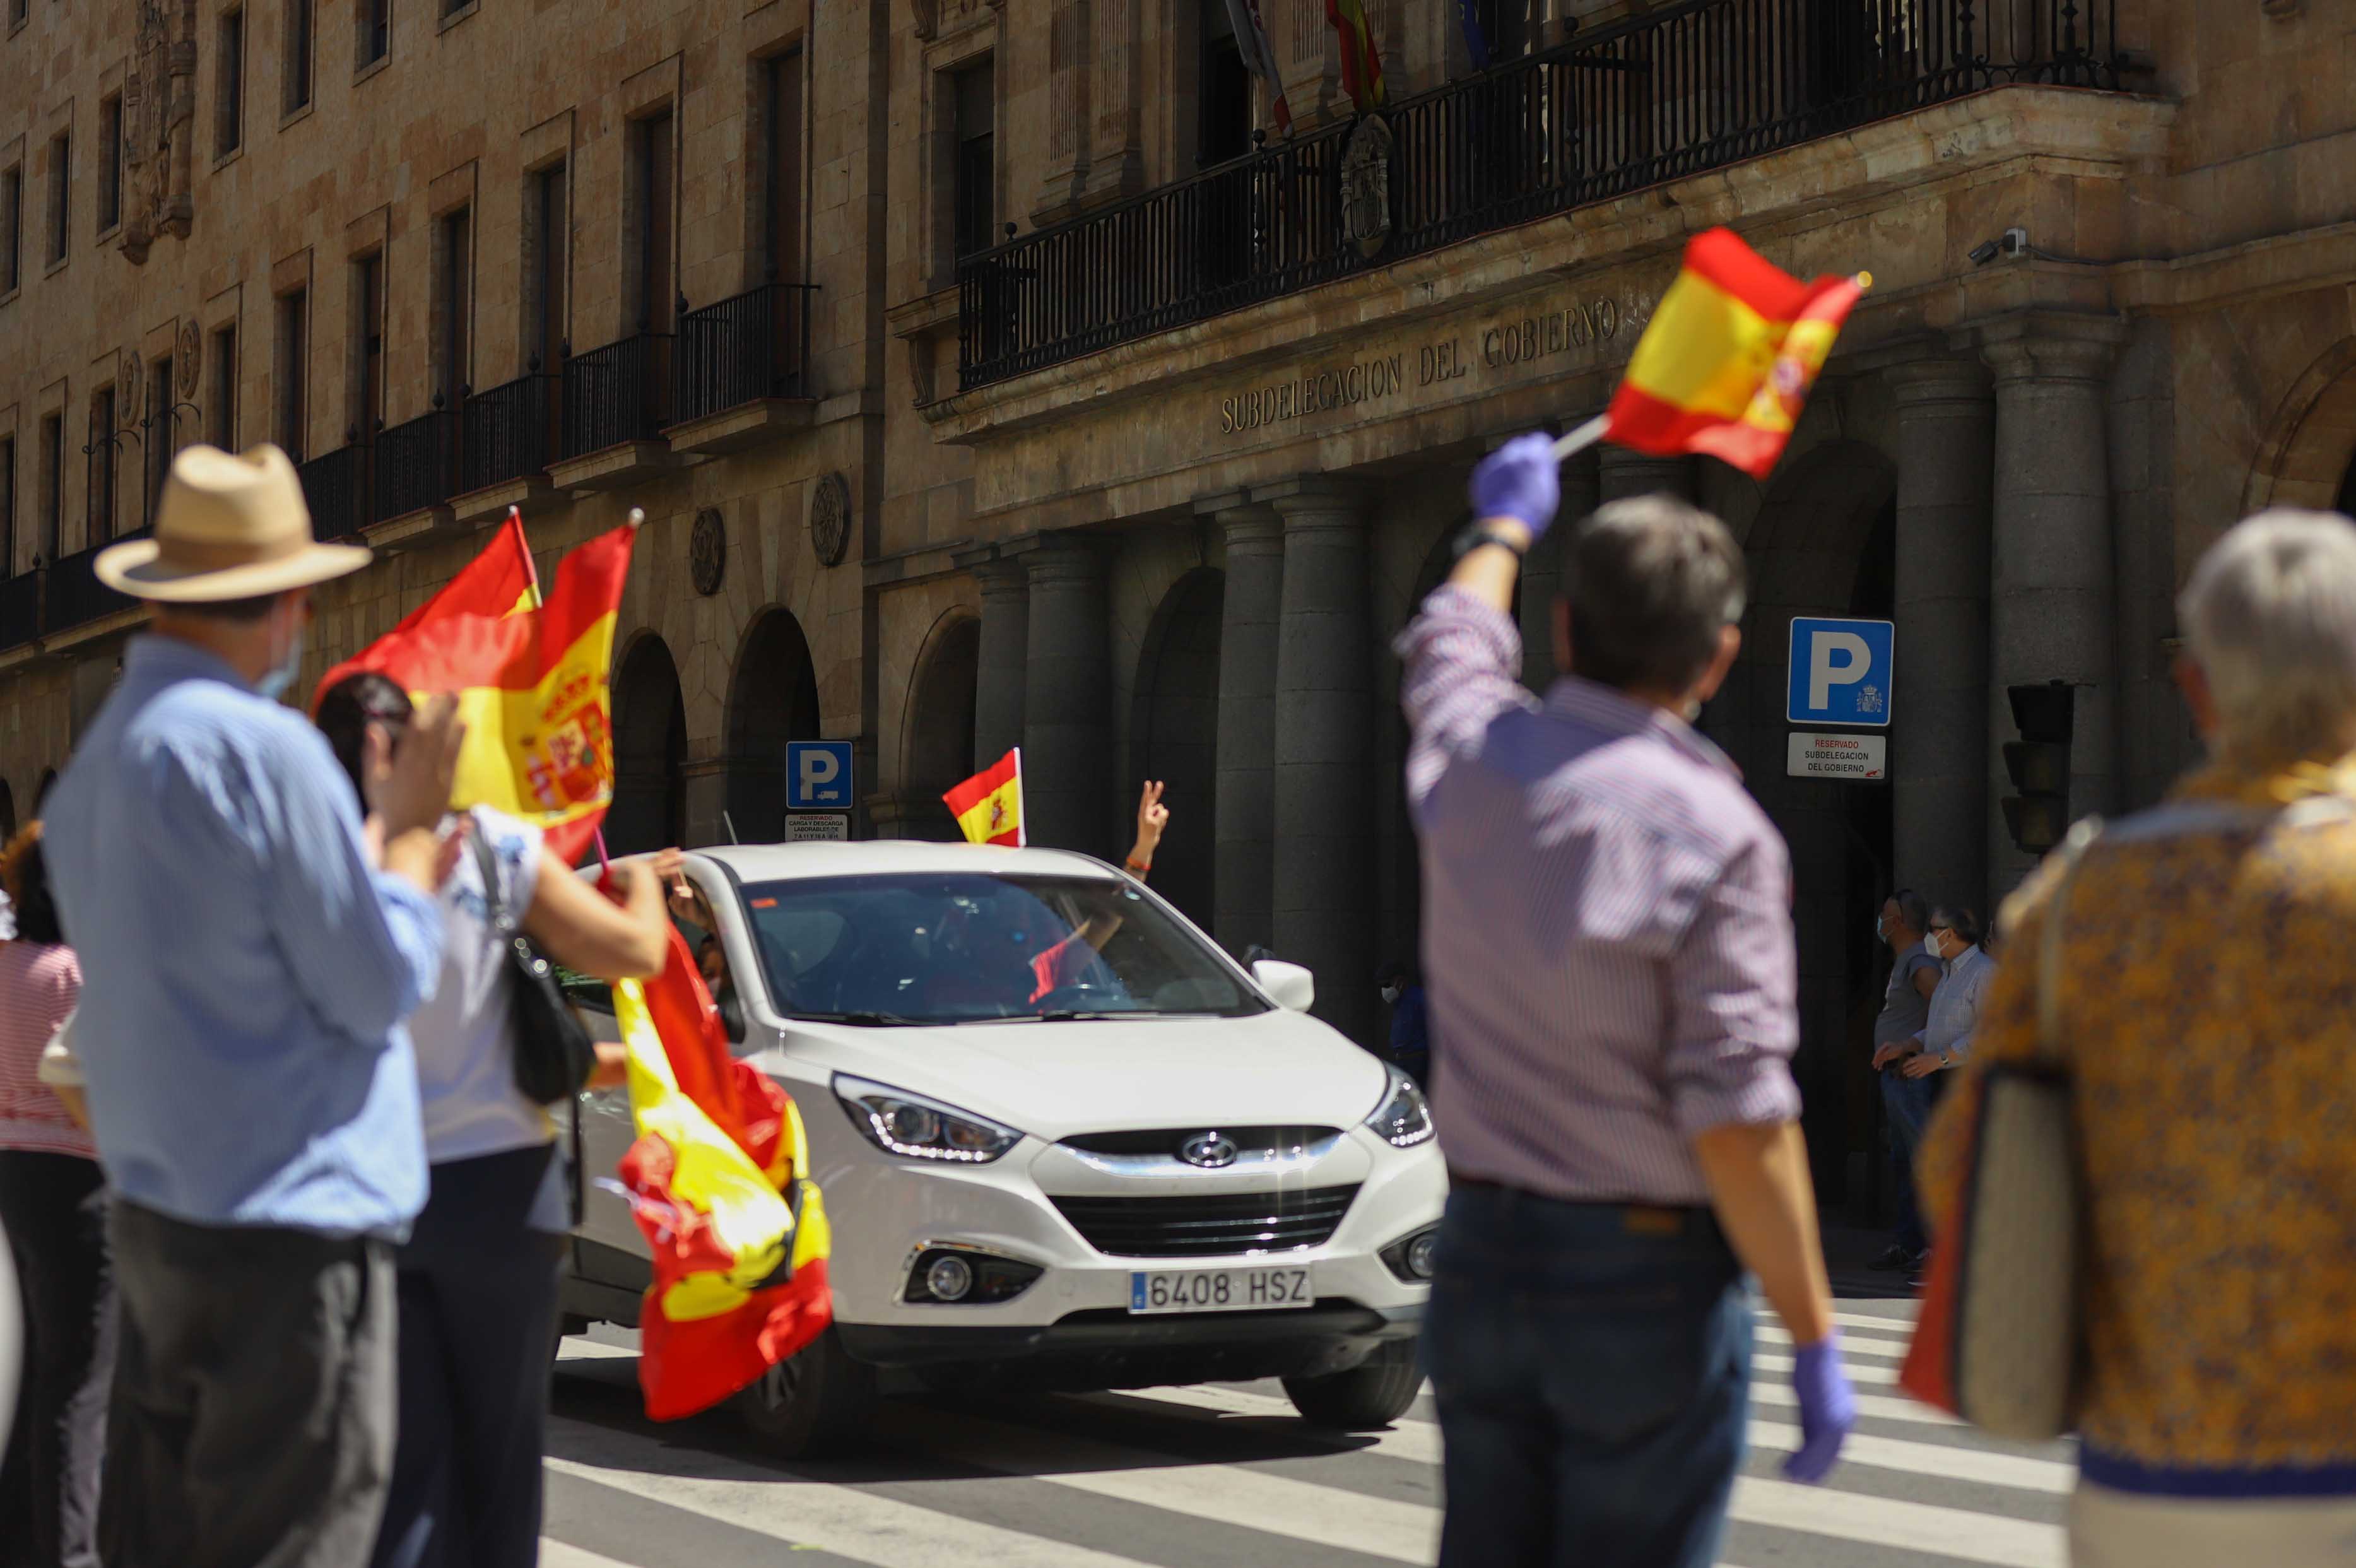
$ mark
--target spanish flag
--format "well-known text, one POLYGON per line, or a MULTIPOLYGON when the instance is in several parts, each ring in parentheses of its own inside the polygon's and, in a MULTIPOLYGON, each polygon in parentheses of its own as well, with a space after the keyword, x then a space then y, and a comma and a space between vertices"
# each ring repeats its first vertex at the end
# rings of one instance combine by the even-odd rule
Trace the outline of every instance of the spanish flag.
POLYGON ((627 1053, 630 1100, 637 1137, 617 1168, 651 1250, 653 1275, 641 1313, 640 1385, 648 1418, 668 1421, 693 1414, 733 1396, 816 1338, 832 1320, 827 1270, 831 1235, 819 1188, 810 1178, 807 1134, 794 1101, 766 1074, 734 1058, 684 937, 674 929, 665 971, 649 983, 622 982, 615 987, 616 1010, 627 1053))
POLYGON ((383 671, 418 697, 456 692, 466 732, 454 783, 453 809, 485 804, 541 826, 549 853, 569 865, 584 854, 613 797, 614 762, 610 722, 610 670, 617 609, 631 559, 636 528, 626 524, 580 545, 563 559, 544 605, 520 614, 441 613, 379 639, 351 665, 383 671))
POLYGON ((1326 0, 1327 17, 1337 32, 1340 46, 1342 81, 1359 113, 1387 104, 1386 86, 1377 48, 1362 0, 1326 0))
POLYGON ((315 713, 327 691, 352 674, 385 668, 380 661, 398 645, 392 640, 444 616, 467 615, 494 618, 521 614, 541 607, 541 585, 519 511, 512 508, 506 521, 480 553, 431 596, 403 618, 390 632, 359 654, 328 671, 316 689, 311 709, 315 713))
POLYGON ((1022 848, 1026 843, 1023 822, 1020 747, 1011 749, 998 763, 945 793, 942 798, 970 843, 995 843, 1022 848))
POLYGON ((1730 231, 1719 227, 1695 237, 1687 248, 1682 270, 1656 307, 1607 414, 1607 439, 1659 456, 1705 452, 1760 479, 1766 478, 1791 436, 1805 400, 1849 311, 1870 282, 1869 275, 1824 277, 1804 284, 1762 259, 1730 231))

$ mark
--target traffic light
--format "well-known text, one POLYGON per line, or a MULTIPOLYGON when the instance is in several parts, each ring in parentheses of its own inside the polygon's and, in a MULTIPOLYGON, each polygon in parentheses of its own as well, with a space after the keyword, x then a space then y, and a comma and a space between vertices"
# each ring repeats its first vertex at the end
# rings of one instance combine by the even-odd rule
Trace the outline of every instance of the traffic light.
POLYGON ((2070 752, 2073 731, 2074 688, 2059 680, 2042 683, 2008 686, 2007 693, 2020 740, 2003 744, 2006 767, 2018 794, 2001 801, 2009 833, 2018 848, 2040 855, 2060 843, 2069 829, 2070 752))

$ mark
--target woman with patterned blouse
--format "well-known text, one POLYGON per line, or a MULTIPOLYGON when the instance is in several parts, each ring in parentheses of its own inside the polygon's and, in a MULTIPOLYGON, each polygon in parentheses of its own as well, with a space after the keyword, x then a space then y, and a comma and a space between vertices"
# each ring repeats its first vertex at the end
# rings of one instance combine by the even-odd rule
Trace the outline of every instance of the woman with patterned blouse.
MULTIPOLYGON (((2001 925, 2022 955, 2036 954, 2047 921, 2062 918, 2058 1058, 2072 1086, 2088 1199, 2087 1372, 2071 1550, 2077 1568, 2210 1568, 2225 1563, 2301 1568, 2356 1563, 2356 527, 2338 516, 2273 511, 2236 527, 2202 559, 2179 605, 2189 650, 2177 676, 2211 757, 2158 810, 2117 822, 2087 850, 2058 915, 2051 865, 2010 900, 2001 925)), ((1934 1230, 1953 1219, 1985 1066, 2039 1058, 2033 962, 2025 958, 1994 973, 1967 1069, 1925 1144, 1919 1176, 1934 1230)))

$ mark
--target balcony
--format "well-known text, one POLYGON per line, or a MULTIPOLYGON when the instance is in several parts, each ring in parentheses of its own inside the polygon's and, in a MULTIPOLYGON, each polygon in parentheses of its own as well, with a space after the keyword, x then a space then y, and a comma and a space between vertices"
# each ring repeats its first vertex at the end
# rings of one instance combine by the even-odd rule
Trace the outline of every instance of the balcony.
POLYGON ((357 538, 369 519, 367 508, 367 446, 354 442, 296 466, 296 473, 312 521, 315 536, 323 540, 357 538))
POLYGON ((554 495, 545 470, 554 458, 562 385, 561 376, 539 371, 536 367, 523 376, 483 392, 461 393, 457 494, 453 503, 457 522, 466 524, 496 518, 512 505, 528 510, 554 495))
POLYGON ((0 650, 13 649, 33 641, 39 634, 42 571, 35 569, 0 580, 0 650))
POLYGON ((2114 0, 1685 0, 1386 108, 1387 176, 1365 197, 1345 188, 1344 160, 1359 124, 1338 124, 1096 213, 973 255, 958 266, 958 387, 969 390, 1491 232, 2016 81, 2114 90, 2119 85, 2114 0))
POLYGON ((439 393, 428 413, 378 432, 374 446, 373 503, 369 520, 372 524, 442 508, 454 492, 458 456, 458 413, 442 406, 439 393))
POLYGON ((147 537, 148 530, 141 529, 97 547, 60 556, 46 574, 41 633, 48 638, 136 607, 140 602, 108 587, 96 577, 93 568, 96 556, 117 542, 147 537))
POLYGON ((676 347, 675 424, 669 432, 674 451, 704 454, 736 450, 805 426, 812 417, 814 392, 810 372, 810 323, 818 285, 770 283, 680 316, 676 347))
POLYGON ((551 468, 556 486, 579 494, 638 482, 672 465, 671 449, 662 435, 674 398, 672 335, 643 332, 569 358, 563 362, 560 459, 551 468))

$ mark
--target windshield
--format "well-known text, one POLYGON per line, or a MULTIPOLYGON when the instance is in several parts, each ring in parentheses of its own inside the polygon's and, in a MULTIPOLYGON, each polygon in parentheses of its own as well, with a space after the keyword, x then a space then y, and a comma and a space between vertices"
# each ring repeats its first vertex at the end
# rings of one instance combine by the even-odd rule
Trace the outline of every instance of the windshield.
POLYGON ((850 876, 753 884, 743 890, 745 910, 774 997, 782 1015, 875 1025, 979 1023, 1001 1019, 1187 1015, 1232 1016, 1265 1011, 1266 1006, 1212 948, 1130 884, 1091 878, 938 873, 850 876))

